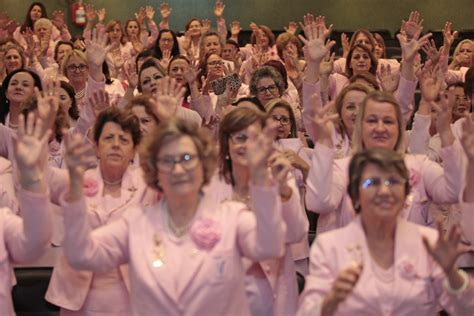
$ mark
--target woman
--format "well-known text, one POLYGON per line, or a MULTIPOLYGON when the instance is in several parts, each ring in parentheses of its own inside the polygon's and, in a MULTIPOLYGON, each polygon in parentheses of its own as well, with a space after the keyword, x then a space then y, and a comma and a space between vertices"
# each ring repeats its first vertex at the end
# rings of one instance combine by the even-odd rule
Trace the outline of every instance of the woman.
MULTIPOLYGON (((305 184, 309 171, 309 167, 310 156, 305 145, 307 140, 298 138, 296 127, 296 120, 291 105, 283 99, 275 99, 266 104, 266 111, 271 119, 278 124, 276 141, 282 152, 292 165, 293 169, 293 173, 301 198, 302 210, 305 211, 304 195, 305 197, 305 184)), ((295 263, 297 271, 304 275, 308 274, 309 245, 306 237, 301 242, 291 245, 291 249, 295 263)))
POLYGON ((73 42, 68 41, 58 41, 54 47, 54 53, 53 57, 55 62, 47 67, 43 67, 37 58, 33 56, 31 68, 44 80, 46 79, 55 80, 59 77, 66 78, 62 76, 60 67, 65 56, 69 54, 74 48, 73 42))
POLYGON ((471 228, 474 220, 474 124, 472 120, 466 120, 463 127, 462 143, 468 160, 468 167, 466 170, 466 183, 463 197, 461 201, 462 205, 460 223, 464 234, 472 249, 474 244, 474 233, 471 228))
POLYGON ((17 69, 23 69, 27 67, 27 62, 25 54, 23 49, 19 46, 13 43, 8 43, 2 47, 4 54, 2 58, 5 72, 4 74, 5 76, 17 69))
POLYGON ((455 261, 463 251, 458 243, 460 238, 459 231, 454 228, 445 238, 440 226, 437 231, 408 222, 401 215, 411 187, 409 170, 401 155, 386 149, 372 149, 354 154, 349 167, 349 180, 347 190, 358 213, 357 218, 344 228, 327 233, 318 236, 311 252, 311 273, 306 280, 305 289, 302 295, 298 316, 309 315, 434 315, 438 313, 440 304, 448 313, 455 315, 470 315, 474 310, 474 293, 473 280, 464 272, 456 268, 455 261))
MULTIPOLYGON (((126 209, 139 204, 147 205, 153 203, 156 198, 156 194, 150 190, 144 182, 142 170, 129 165, 134 157, 137 146, 140 142, 141 136, 138 120, 133 114, 114 108, 109 108, 100 113, 94 126, 93 139, 99 163, 97 167, 89 170, 83 175, 85 200, 87 205, 85 214, 94 229, 118 220, 126 209)), ((129 315, 128 272, 126 266, 103 270, 100 274, 76 270, 69 265, 64 255, 61 253, 55 266, 46 297, 48 301, 61 307, 61 315, 98 315, 102 312, 117 315, 129 315), (113 305, 107 304, 114 301, 113 305)), ((48 180, 49 186, 53 202, 59 202, 67 189, 67 184, 73 175, 52 168, 48 180)), ((72 149, 66 145, 66 163, 69 169, 75 162, 70 159, 72 149)), ((94 162, 96 157, 89 157, 87 162, 94 162)), ((82 140, 82 136, 74 135, 74 139, 82 140)), ((66 207, 64 213, 70 212, 66 207)))
POLYGON ((252 78, 249 85, 251 94, 257 97, 261 104, 265 106, 268 102, 274 99, 282 96, 285 90, 285 84, 281 76, 273 67, 269 66, 264 66, 257 69, 252 76, 252 78))
POLYGON ((112 20, 107 23, 105 30, 108 35, 109 40, 108 44, 112 46, 107 55, 107 63, 109 67, 112 78, 116 78, 122 80, 126 79, 123 75, 123 66, 126 61, 132 59, 135 55, 140 53, 135 51, 133 46, 131 42, 126 41, 121 22, 117 20, 112 20))
POLYGON ((23 103, 30 97, 33 95, 35 86, 40 90, 42 89, 41 80, 37 74, 31 71, 23 69, 17 69, 7 75, 2 84, 2 87, 0 91, 0 104, 3 104, 0 108, 0 123, 4 124, 12 129, 18 128, 19 120, 19 116, 21 112, 23 103))
POLYGON ((466 39, 459 42, 454 51, 453 59, 449 67, 450 70, 459 70, 463 67, 469 68, 472 64, 472 57, 474 53, 474 43, 471 39, 466 39))
POLYGON ((361 45, 366 47, 376 58, 378 67, 377 70, 382 66, 387 67, 389 64, 393 71, 398 72, 400 67, 399 61, 395 59, 385 59, 385 57, 377 57, 376 51, 381 49, 377 49, 378 42, 374 36, 368 30, 364 29, 357 29, 353 34, 350 41, 346 51, 344 53, 342 58, 337 59, 334 63, 334 73, 345 74, 347 70, 347 55, 352 48, 356 45, 361 45))
MULTIPOLYGON (((281 220, 281 207, 276 187, 270 185, 266 164, 266 160, 271 151, 271 140, 262 135, 253 134, 249 146, 249 164, 253 172, 251 194, 254 199, 253 212, 248 212, 246 205, 236 202, 227 202, 217 206, 208 200, 209 196, 202 193, 203 187, 211 177, 215 160, 213 148, 204 131, 180 121, 171 121, 158 128, 148 140, 141 161, 148 185, 163 193, 163 199, 155 205, 130 208, 124 217, 92 232, 86 217, 83 187, 84 181, 83 169, 84 161, 79 152, 82 148, 80 143, 71 144, 68 163, 71 181, 65 221, 67 227, 65 251, 68 259, 74 267, 98 272, 113 269, 122 264, 128 263, 130 272, 130 304, 133 315, 150 315, 160 311, 167 315, 178 315, 184 313, 195 315, 250 315, 244 289, 242 255, 259 261, 282 254, 284 229, 281 220)), ((107 304, 112 305, 117 302, 108 300, 107 304)))
MULTIPOLYGON (((287 231, 285 237, 285 251, 283 256, 278 259, 262 261, 245 261, 246 275, 246 289, 252 315, 291 315, 295 313, 297 302, 296 274, 294 262, 290 246, 305 238, 308 227, 308 222, 301 205, 301 200, 295 181, 290 172, 291 166, 283 154, 275 152, 267 160, 266 164, 271 172, 274 181, 278 183, 280 197, 283 209, 283 219, 286 223, 287 231)), ((220 123, 219 132, 220 167, 219 174, 214 176, 209 186, 206 190, 213 198, 216 205, 225 200, 231 200, 243 202, 250 206, 254 201, 250 194, 252 171, 249 159, 249 138, 254 130, 259 133, 275 128, 274 124, 265 127, 266 121, 266 115, 253 108, 240 106, 232 110, 223 117, 220 123)))
POLYGON ((384 38, 378 33, 373 33, 373 36, 375 41, 375 45, 373 49, 373 51, 375 58, 379 60, 380 58, 386 59, 385 42, 384 38))
POLYGON ((109 96, 112 103, 117 102, 125 93, 125 92, 119 80, 112 80, 111 77, 106 78, 104 70, 109 70, 107 62, 104 66, 105 60, 105 56, 102 56, 102 52, 108 50, 110 46, 106 47, 104 43, 101 43, 100 53, 91 52, 87 53, 75 49, 65 56, 61 66, 63 75, 68 79, 75 92, 75 98, 78 105, 79 111, 81 111, 88 101, 86 95, 89 97, 92 96, 92 90, 97 90, 102 89, 106 91, 109 96), (100 66, 97 62, 103 60, 100 66), (98 59, 92 56, 98 56, 98 59))
POLYGON ((15 154, 16 163, 19 167, 20 188, 18 198, 21 210, 21 217, 14 214, 12 210, 5 207, 0 208, 0 235, 2 241, 0 245, 0 255, 4 258, 0 270, 1 282, 0 293, 0 314, 5 315, 15 315, 13 304, 11 300, 11 288, 13 272, 13 265, 30 263, 41 256, 49 243, 51 231, 50 223, 51 219, 48 203, 47 185, 44 180, 42 161, 42 147, 46 145, 49 135, 44 132, 41 121, 34 122, 34 118, 31 114, 27 120, 26 124, 23 116, 20 117, 20 124, 15 145, 16 149, 15 154))
MULTIPOLYGON (((456 203, 461 190, 462 162, 459 145, 455 143, 454 137, 450 128, 450 118, 443 113, 438 119, 438 130, 441 135, 444 163, 443 167, 429 160, 426 156, 405 154, 405 134, 403 118, 398 103, 391 95, 378 91, 371 91, 360 106, 354 127, 354 132, 352 138, 352 150, 354 154, 365 149, 384 148, 401 154, 404 158, 410 173, 410 178, 412 190, 400 215, 405 219, 423 225, 430 226, 434 224, 428 208, 431 201, 438 203, 456 203)), ((349 158, 335 159, 332 144, 331 130, 325 123, 331 119, 324 113, 327 108, 316 115, 313 122, 315 149, 312 154, 310 171, 307 182, 306 200, 308 209, 321 214, 318 220, 318 228, 320 232, 342 227, 349 223, 355 216, 354 208, 345 192, 347 184, 347 171, 349 158)))
MULTIPOLYGON (((145 96, 150 97, 155 96, 155 98, 163 94, 168 94, 168 89, 176 92, 177 94, 173 95, 171 99, 167 100, 161 99, 162 106, 171 112, 179 117, 194 124, 201 125, 202 120, 198 113, 182 106, 179 105, 182 104, 181 99, 184 94, 184 87, 182 93, 177 93, 181 88, 174 79, 167 77, 163 78, 165 75, 165 71, 161 65, 154 60, 147 60, 142 66, 139 73, 138 90, 140 92, 145 96)), ((165 121, 167 119, 162 117, 161 121, 165 121)), ((159 119, 161 114, 157 112, 158 117, 159 119)))
POLYGON ((147 137, 158 125, 159 122, 156 116, 153 102, 151 102, 149 97, 145 96, 137 96, 132 99, 128 104, 126 108, 128 110, 136 116, 139 122, 140 130, 143 138, 147 137))
POLYGON ((196 18, 191 18, 185 26, 185 35, 177 38, 180 46, 181 54, 188 56, 189 59, 195 60, 199 60, 200 52, 200 46, 202 31, 201 33, 202 25, 200 20, 196 18))
POLYGON ((154 57, 161 61, 162 66, 167 69, 171 60, 172 59, 180 54, 178 40, 175 33, 171 30, 167 29, 163 29, 159 32, 154 48, 154 57))

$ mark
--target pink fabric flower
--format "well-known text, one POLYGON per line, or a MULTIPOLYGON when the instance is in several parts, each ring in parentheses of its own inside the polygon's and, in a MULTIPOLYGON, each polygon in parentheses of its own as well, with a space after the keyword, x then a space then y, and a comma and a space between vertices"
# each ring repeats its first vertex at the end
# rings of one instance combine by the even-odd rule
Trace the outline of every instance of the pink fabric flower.
POLYGON ((84 180, 84 192, 87 197, 91 197, 95 196, 98 192, 99 188, 99 184, 97 180, 94 179, 89 177, 86 177, 84 180))
POLYGON ((196 220, 191 227, 190 231, 190 235, 192 239, 197 246, 202 249, 208 250, 212 249, 215 245, 221 238, 221 228, 219 224, 215 221, 211 219, 207 218, 202 218, 196 220))
POLYGON ((410 168, 409 173, 410 173, 409 178, 409 183, 412 188, 418 184, 421 178, 421 177, 420 173, 412 168, 410 168))
POLYGON ((406 279, 412 279, 416 278, 417 274, 414 266, 407 258, 400 260, 398 264, 398 269, 400 273, 400 275, 406 279))

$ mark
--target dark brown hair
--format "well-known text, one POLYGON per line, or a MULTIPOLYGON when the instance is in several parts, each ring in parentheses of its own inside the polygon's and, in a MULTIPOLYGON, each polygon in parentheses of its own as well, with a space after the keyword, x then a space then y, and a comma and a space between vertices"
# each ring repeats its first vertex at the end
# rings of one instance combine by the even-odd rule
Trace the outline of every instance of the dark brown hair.
POLYGON ((219 135, 219 172, 221 177, 223 177, 226 182, 234 185, 235 182, 232 175, 232 162, 229 156, 229 143, 231 135, 244 129, 257 122, 263 127, 265 124, 267 116, 266 114, 250 107, 236 107, 226 114, 220 122, 219 135))
POLYGON ((359 190, 362 180, 361 178, 364 170, 368 164, 375 164, 380 168, 389 171, 395 170, 405 181, 405 197, 409 194, 410 190, 409 177, 409 172, 401 155, 394 151, 381 148, 376 148, 367 150, 356 153, 352 158, 349 167, 349 181, 347 189, 348 193, 351 198, 356 213, 360 213, 359 194, 359 190))
POLYGON ((368 54, 371 61, 371 66, 369 70, 369 73, 376 75, 376 73, 378 62, 371 50, 366 46, 364 45, 359 44, 355 44, 349 51, 346 61, 345 73, 348 78, 351 78, 353 75, 353 70, 351 67, 351 62, 352 56, 354 52, 356 49, 360 49, 367 53, 368 54))
POLYGON ((141 139, 141 134, 139 122, 137 117, 130 112, 126 111, 113 107, 109 107, 101 112, 98 116, 93 129, 93 138, 96 144, 98 144, 101 135, 104 127, 106 123, 111 122, 118 124, 123 130, 131 134, 134 147, 135 147, 140 143, 141 139))

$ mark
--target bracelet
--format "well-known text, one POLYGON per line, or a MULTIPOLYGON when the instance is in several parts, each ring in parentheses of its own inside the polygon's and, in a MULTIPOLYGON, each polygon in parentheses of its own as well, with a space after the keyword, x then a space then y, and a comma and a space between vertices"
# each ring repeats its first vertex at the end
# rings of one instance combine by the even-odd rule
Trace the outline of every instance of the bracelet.
POLYGON ((460 269, 457 270, 457 271, 461 276, 463 280, 463 282, 462 286, 458 289, 454 289, 451 287, 447 278, 444 280, 443 285, 447 292, 451 294, 458 294, 463 292, 468 286, 469 282, 469 278, 468 274, 464 271, 460 269))

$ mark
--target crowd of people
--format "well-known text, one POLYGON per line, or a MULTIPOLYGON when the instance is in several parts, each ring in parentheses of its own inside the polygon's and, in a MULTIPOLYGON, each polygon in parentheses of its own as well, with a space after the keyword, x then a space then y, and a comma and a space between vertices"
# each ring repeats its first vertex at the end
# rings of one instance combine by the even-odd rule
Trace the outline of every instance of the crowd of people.
POLYGON ((143 7, 126 22, 109 17, 105 8, 85 7, 87 21, 82 35, 72 37, 61 11, 54 11, 50 20, 44 3, 32 2, 21 25, 4 13, 0 14, 0 315, 15 315, 10 292, 15 283, 13 266, 39 264, 54 267, 45 300, 59 307, 62 316, 147 315, 250 315, 254 316, 355 315, 435 315, 441 311, 460 316, 474 315, 474 116, 471 111, 474 97, 474 40, 459 37, 449 21, 443 26, 443 46, 437 47, 431 33, 423 33, 423 18, 418 11, 411 12, 397 34, 402 58, 387 59, 384 37, 363 28, 341 36, 342 56, 335 56, 336 42, 330 38, 333 27, 324 17, 307 13, 299 24, 292 22, 277 37, 268 26, 250 23, 251 41, 243 44, 239 20, 228 26, 224 18, 225 4, 217 0, 214 7, 215 29, 210 20, 190 19, 181 35, 169 28, 173 8, 167 3, 159 5, 160 23, 152 6, 143 7), (309 224, 316 226, 316 237, 311 247, 308 241, 309 224), (305 278, 304 291, 298 291, 297 274, 305 278), (310 222, 309 212, 318 214, 316 223, 310 222))

